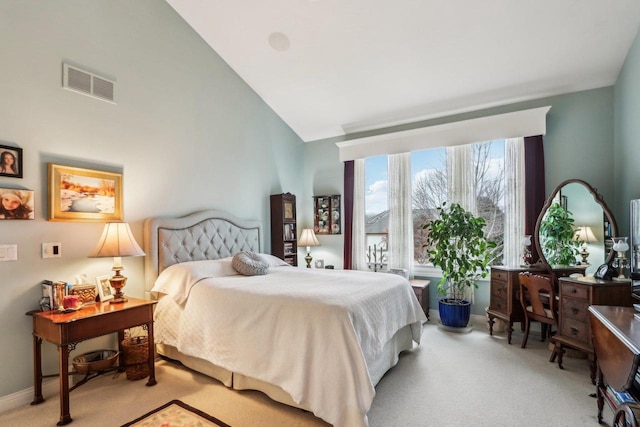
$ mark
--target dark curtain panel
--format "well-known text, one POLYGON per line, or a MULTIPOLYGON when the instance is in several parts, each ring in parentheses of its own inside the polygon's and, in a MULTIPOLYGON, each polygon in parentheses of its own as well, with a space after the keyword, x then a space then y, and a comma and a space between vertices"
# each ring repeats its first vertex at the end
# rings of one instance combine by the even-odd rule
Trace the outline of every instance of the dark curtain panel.
MULTIPOLYGON (((546 199, 544 159, 543 135, 524 137, 525 159, 525 234, 530 235, 534 234, 536 222, 546 199)), ((532 262, 537 262, 540 258, 534 243, 531 248, 532 252, 532 262)))
POLYGON ((354 160, 344 162, 344 199, 343 203, 344 207, 344 241, 343 264, 343 268, 348 270, 352 269, 352 226, 353 220, 354 186, 354 160))

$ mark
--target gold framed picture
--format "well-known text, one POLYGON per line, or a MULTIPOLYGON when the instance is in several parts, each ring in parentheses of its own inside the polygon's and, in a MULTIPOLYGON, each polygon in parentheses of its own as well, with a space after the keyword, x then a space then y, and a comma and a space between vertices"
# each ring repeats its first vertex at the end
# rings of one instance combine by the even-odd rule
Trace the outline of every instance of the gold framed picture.
POLYGON ((109 275, 105 275, 96 277, 96 282, 100 299, 101 302, 105 302, 114 298, 114 293, 109 280, 112 277, 109 275))
POLYGON ((48 169, 48 195, 49 221, 58 221, 99 222, 114 221, 122 221, 123 217, 122 188, 122 174, 81 168, 58 165, 50 163, 48 169))
POLYGON ((284 218, 287 219, 292 219, 294 218, 293 209, 293 204, 290 202, 284 202, 284 218))

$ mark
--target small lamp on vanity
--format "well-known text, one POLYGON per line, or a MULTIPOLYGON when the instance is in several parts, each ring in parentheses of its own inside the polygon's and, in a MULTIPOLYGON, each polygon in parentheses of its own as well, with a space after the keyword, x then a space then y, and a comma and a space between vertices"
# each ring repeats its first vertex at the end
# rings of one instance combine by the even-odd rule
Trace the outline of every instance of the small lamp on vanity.
POLYGON ((145 254, 137 243, 130 229, 128 223, 120 222, 106 223, 101 237, 97 245, 89 257, 114 257, 114 264, 112 270, 116 272, 113 277, 109 279, 111 285, 115 290, 114 298, 109 302, 114 303, 126 302, 127 300, 121 290, 126 284, 127 277, 122 276, 120 272, 124 269, 121 262, 121 257, 138 256, 144 256, 145 254))
POLYGON ((588 264, 588 259, 589 253, 587 250, 587 243, 593 243, 597 241, 597 240, 590 226, 582 226, 578 228, 578 229, 574 238, 575 241, 581 242, 582 248, 580 254, 582 258, 581 263, 584 264, 588 264))
POLYGON ((309 228, 302 230, 301 236, 298 243, 301 246, 306 246, 307 254, 305 258, 307 264, 307 268, 311 268, 311 264, 312 258, 310 254, 310 246, 318 246, 321 244, 316 237, 313 230, 309 228))

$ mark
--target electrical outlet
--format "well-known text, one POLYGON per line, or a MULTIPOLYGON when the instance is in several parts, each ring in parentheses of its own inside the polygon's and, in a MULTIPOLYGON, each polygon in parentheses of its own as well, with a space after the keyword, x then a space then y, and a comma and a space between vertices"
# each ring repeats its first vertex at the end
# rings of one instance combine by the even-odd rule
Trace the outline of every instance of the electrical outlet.
POLYGON ((62 256, 61 251, 61 243, 57 242, 59 243, 43 243, 42 246, 42 258, 59 258, 62 256))

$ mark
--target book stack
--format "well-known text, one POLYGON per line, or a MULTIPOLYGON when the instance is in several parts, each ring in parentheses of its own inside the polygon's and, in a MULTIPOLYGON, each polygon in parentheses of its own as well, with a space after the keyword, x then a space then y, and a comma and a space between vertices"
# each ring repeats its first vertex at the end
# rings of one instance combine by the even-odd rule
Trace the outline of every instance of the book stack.
MULTIPOLYGON (((613 389, 609 386, 607 386, 604 392, 604 397, 609 403, 612 408, 616 408, 614 412, 618 410, 622 405, 628 406, 635 415, 636 419, 640 419, 640 405, 630 392, 622 391, 617 391, 613 389)), ((636 374, 636 381, 638 378, 638 374, 636 374)))

